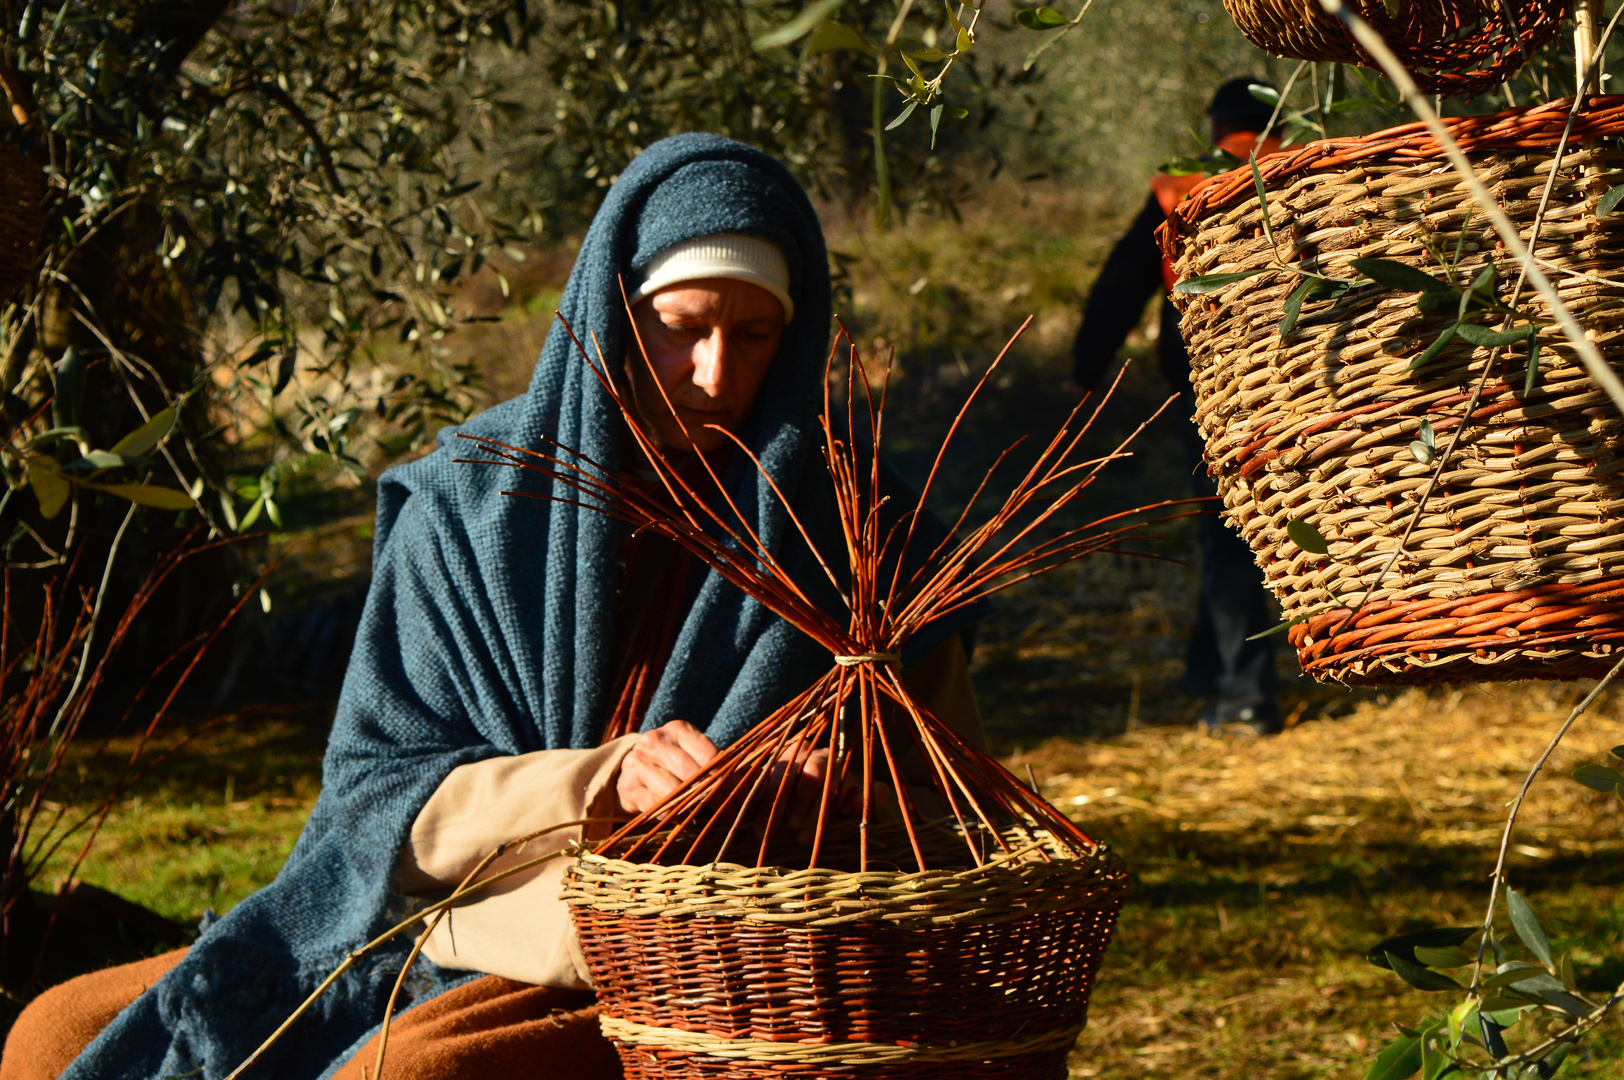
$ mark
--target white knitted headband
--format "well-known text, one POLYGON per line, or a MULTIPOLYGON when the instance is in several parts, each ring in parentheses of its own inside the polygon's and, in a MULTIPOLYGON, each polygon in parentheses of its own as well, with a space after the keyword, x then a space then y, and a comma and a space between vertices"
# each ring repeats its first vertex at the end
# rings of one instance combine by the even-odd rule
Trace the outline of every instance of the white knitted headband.
POLYGON ((788 291, 790 280, 786 259, 778 245, 762 238, 735 234, 718 234, 694 239, 677 244, 657 254, 650 262, 642 282, 629 297, 634 303, 668 285, 707 278, 725 278, 745 281, 763 288, 779 300, 784 310, 786 324, 793 319, 794 305, 788 291))

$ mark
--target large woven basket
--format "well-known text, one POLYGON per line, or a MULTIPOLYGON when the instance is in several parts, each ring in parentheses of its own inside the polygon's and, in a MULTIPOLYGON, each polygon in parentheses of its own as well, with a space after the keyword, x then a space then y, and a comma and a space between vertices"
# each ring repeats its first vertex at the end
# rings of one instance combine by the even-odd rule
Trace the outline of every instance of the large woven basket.
POLYGON ((44 224, 42 205, 45 192, 43 172, 37 160, 17 145, 17 133, 13 131, 10 139, 0 138, 0 305, 31 277, 33 263, 42 237, 44 224))
MULTIPOLYGON (((886 393, 867 394, 868 373, 854 345, 837 337, 824 378, 823 449, 844 544, 845 585, 815 548, 816 561, 843 604, 825 609, 785 570, 731 500, 706 500, 644 431, 615 383, 582 352, 664 486, 665 497, 620 480, 595 462, 474 439, 488 459, 531 470, 559 485, 548 498, 595 506, 632 529, 669 539, 830 651, 825 674, 727 745, 674 790, 580 854, 566 875, 564 892, 599 999, 601 1023, 630 1078, 856 1077, 895 1080, 999 1077, 1064 1080, 1068 1053, 1085 1021, 1090 990, 1129 884, 1121 861, 919 699, 902 677, 903 652, 919 633, 1008 585, 1102 549, 1139 527, 1113 514, 1023 547, 1015 541, 1083 495, 1105 461, 1078 461, 1094 414, 1077 406, 987 522, 926 544, 921 525, 935 468, 909 510, 887 491, 879 461, 886 393), (831 372, 839 355, 847 355, 845 408, 834 405, 831 372)), ((947 439, 1009 351, 1007 346, 964 400, 947 439)), ((792 505, 789 519, 809 538, 792 505)))
POLYGON ((736 865, 660 866, 583 853, 568 872, 565 891, 600 1001, 602 1028, 618 1049, 628 1080, 716 1077, 845 1076, 893 1080, 952 1080, 988 1077, 1064 1080, 1067 1056, 1085 1022, 1089 992, 1129 883, 1122 863, 1105 847, 1082 853, 1048 835, 1019 849, 1019 857, 958 870, 846 872, 824 868, 793 870, 736 865))
MULTIPOLYGON (((1389 14, 1387 0, 1351 0, 1350 6, 1380 33, 1422 88, 1431 93, 1471 96, 1507 80, 1526 63, 1533 50, 1554 39, 1573 0, 1399 0, 1395 14, 1389 14)), ((1223 0, 1239 29, 1256 45, 1276 55, 1314 61, 1330 61, 1377 68, 1376 62, 1353 40, 1337 17, 1326 12, 1318 0, 1223 0)))
MULTIPOLYGON (((1419 314, 1413 295, 1369 286, 1305 305, 1296 327, 1280 335, 1284 302, 1301 280, 1274 263, 1250 173, 1242 170, 1206 181, 1170 218, 1161 240, 1182 277, 1268 267, 1267 272, 1204 295, 1178 295, 1210 473, 1216 478, 1228 520, 1249 541, 1288 619, 1310 616, 1288 631, 1304 669, 1318 678, 1369 684, 1578 677, 1601 674, 1624 635, 1624 423, 1553 324, 1541 329, 1537 386, 1525 396, 1526 349, 1503 348, 1474 414, 1461 414, 1491 352, 1458 339, 1418 372, 1408 365, 1453 318, 1419 314), (1410 449, 1426 421, 1442 450, 1464 419, 1468 430, 1397 565, 1374 590, 1433 470, 1410 449), (1328 542, 1328 555, 1312 554, 1287 536, 1292 521, 1307 522, 1328 542)), ((1429 250, 1464 249, 1453 278, 1464 285, 1492 259, 1500 271, 1499 299, 1507 300, 1518 273, 1424 127, 1413 125, 1362 138, 1316 143, 1260 163, 1281 257, 1348 279, 1353 258, 1390 258, 1447 277, 1429 250)), ((1611 359, 1624 347, 1624 215, 1597 217, 1597 198, 1624 179, 1624 153, 1601 141, 1624 132, 1624 97, 1598 97, 1580 114, 1533 251, 1590 338, 1611 359)), ((1528 237, 1570 104, 1447 121, 1502 206, 1528 237)), ((1539 316, 1549 312, 1528 289, 1519 304, 1539 316)))

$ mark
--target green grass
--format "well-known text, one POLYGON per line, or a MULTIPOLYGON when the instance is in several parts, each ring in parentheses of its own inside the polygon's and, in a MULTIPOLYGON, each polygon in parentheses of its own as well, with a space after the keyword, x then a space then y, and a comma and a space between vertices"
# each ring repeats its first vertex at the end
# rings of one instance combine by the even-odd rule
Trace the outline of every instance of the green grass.
MULTIPOLYGON (((181 747, 114 808, 78 876, 180 922, 194 924, 208 908, 223 912, 271 880, 285 860, 319 792, 324 723, 321 716, 299 709, 230 716, 181 747)), ((133 747, 131 740, 117 739, 102 747, 79 750, 69 760, 69 770, 85 799, 100 793, 133 747)), ((70 869, 78 844, 64 844, 46 865, 39 884, 50 888, 70 869)))

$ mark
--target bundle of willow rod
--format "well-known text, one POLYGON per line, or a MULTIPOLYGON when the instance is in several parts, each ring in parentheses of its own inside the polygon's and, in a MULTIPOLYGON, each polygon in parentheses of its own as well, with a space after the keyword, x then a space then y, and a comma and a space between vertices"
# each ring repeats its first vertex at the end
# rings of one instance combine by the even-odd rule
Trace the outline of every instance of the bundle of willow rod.
MULTIPOLYGON (((1527 63, 1535 50, 1554 39, 1573 0, 1350 0, 1349 6, 1374 27, 1425 92, 1472 97, 1508 80, 1527 63)), ((1379 68, 1335 15, 1325 11, 1318 0, 1224 0, 1227 11, 1250 41, 1274 55, 1312 61, 1326 61, 1379 68)))
MULTIPOLYGON (((1128 885, 1121 861, 917 701, 899 672, 901 649, 921 628, 1012 584, 1133 536, 1124 513, 1038 538, 1120 452, 1077 461, 1080 442, 1099 410, 1080 404, 985 523, 965 527, 975 499, 922 559, 908 559, 948 445, 1009 346, 979 381, 950 427, 917 504, 887 520, 878 464, 886 396, 872 396, 861 356, 842 337, 828 363, 846 351, 850 365, 844 414, 831 408, 827 377, 821 433, 846 549, 841 574, 825 559, 771 477, 764 474, 846 609, 832 614, 811 601, 728 498, 710 464, 711 498, 692 487, 638 425, 601 355, 592 367, 660 479, 661 495, 623 484, 605 467, 560 446, 538 451, 481 443, 495 458, 541 473, 554 483, 549 499, 588 506, 677 543, 831 651, 830 671, 732 745, 662 802, 577 858, 565 890, 602 1005, 604 1030, 617 1044, 628 1076, 1064 1077, 1066 1056, 1084 1021, 1089 989, 1128 885), (787 822, 797 765, 817 750, 828 754, 809 844, 799 844, 787 822)), ((1008 449, 980 481, 983 494, 1008 449)))
MULTIPOLYGON (((1232 523, 1252 547, 1285 612, 1302 668, 1318 678, 1360 684, 1596 677, 1612 666, 1624 632, 1624 433, 1618 416, 1537 298, 1517 301, 1534 319, 1539 351, 1532 374, 1526 342, 1494 349, 1456 338, 1423 362, 1425 351, 1458 315, 1420 311, 1416 293, 1373 287, 1349 262, 1375 258, 1406 263, 1460 292, 1493 265, 1496 297, 1509 303, 1519 267, 1495 241, 1432 134, 1416 123, 1365 137, 1314 143, 1258 163, 1275 244, 1265 235, 1262 204, 1248 168, 1211 178, 1174 212, 1161 238, 1181 277, 1259 271, 1204 295, 1177 295, 1208 463, 1232 523), (1300 315, 1283 331, 1287 298, 1305 281, 1291 266, 1364 286, 1300 304, 1300 315), (1433 489, 1428 438, 1442 451, 1463 424, 1467 428, 1433 489), (1308 551, 1291 537, 1293 524, 1312 526, 1327 550, 1308 551), (1466 414, 1487 365, 1487 384, 1466 414)), ((1614 359, 1624 347, 1624 215, 1598 213, 1599 198, 1624 180, 1624 156, 1610 140, 1624 134, 1624 97, 1595 97, 1578 114, 1561 164, 1555 155, 1572 101, 1445 121, 1512 221, 1528 236, 1532 252, 1603 355, 1614 359)))

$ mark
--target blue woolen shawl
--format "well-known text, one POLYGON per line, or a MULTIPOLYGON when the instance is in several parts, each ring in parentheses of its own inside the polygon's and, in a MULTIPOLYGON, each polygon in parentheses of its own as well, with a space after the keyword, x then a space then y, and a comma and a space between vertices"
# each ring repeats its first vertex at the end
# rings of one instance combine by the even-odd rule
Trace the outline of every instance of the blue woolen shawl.
MULTIPOLYGON (((502 467, 453 463, 478 454, 448 431, 433 455, 385 473, 379 483, 373 578, 324 761, 323 791, 293 852, 275 881, 220 918, 209 917, 186 959, 115 1019, 64 1075, 66 1080, 224 1075, 241 1062, 349 952, 410 912, 405 900, 391 892, 392 868, 416 814, 453 768, 493 756, 598 744, 610 701, 609 670, 620 523, 588 509, 503 495, 502 490, 546 491, 545 479, 502 467)), ((628 291, 653 255, 678 242, 719 232, 762 236, 783 248, 796 310, 742 437, 760 457, 834 566, 845 565, 816 423, 832 313, 827 258, 817 216, 800 186, 780 164, 756 150, 716 136, 686 134, 650 146, 618 179, 593 222, 562 296, 560 311, 585 342, 595 333, 606 357, 624 356, 628 331, 617 276, 626 274, 628 291)), ((643 726, 687 718, 724 746, 828 670, 828 652, 711 572, 698 583, 643 726)), ((459 430, 520 447, 545 448, 549 436, 614 470, 620 450, 618 413, 560 328, 548 335, 528 393, 482 414, 459 430)), ((358 963, 277 1044, 249 1076, 311 1080, 331 1071, 376 1030, 407 941, 358 963)), ((841 603, 768 487, 743 455, 735 454, 724 480, 760 536, 817 602, 836 612, 841 603)), ((476 975, 422 963, 410 987, 414 1005, 476 975)), ((911 661, 963 624, 933 626, 910 645, 911 661)), ((914 498, 892 477, 893 507, 910 507, 914 498)), ((914 553, 928 552, 942 533, 933 521, 914 553)))

